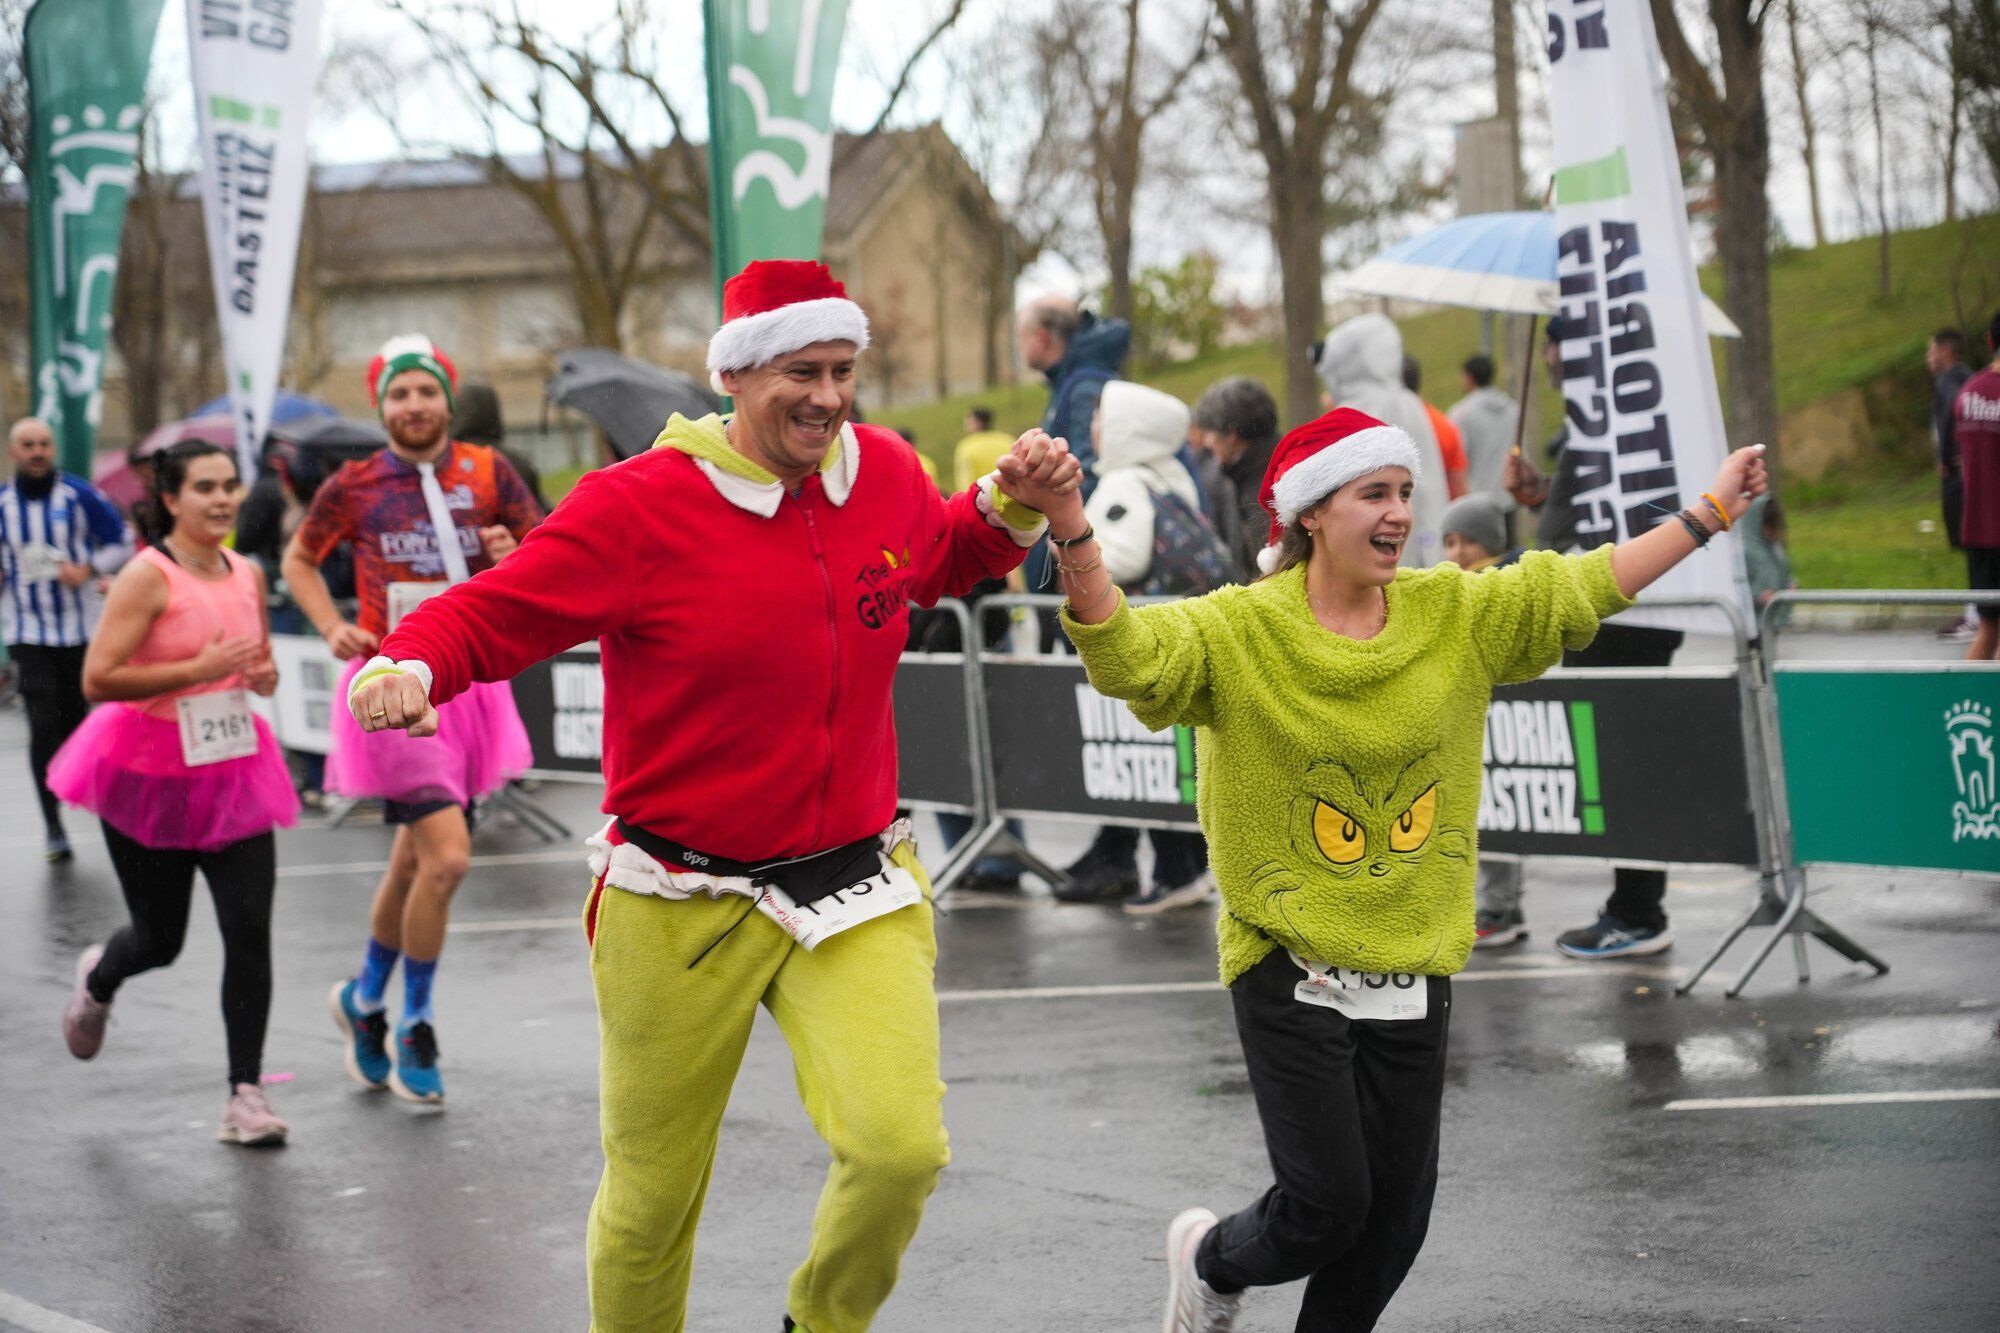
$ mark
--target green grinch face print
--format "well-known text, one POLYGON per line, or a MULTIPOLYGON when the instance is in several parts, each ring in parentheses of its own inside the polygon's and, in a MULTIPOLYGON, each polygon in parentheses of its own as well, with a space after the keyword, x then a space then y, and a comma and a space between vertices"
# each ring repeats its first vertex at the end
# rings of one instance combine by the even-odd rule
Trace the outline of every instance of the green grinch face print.
MULTIPOLYGON (((1260 866, 1253 875, 1250 904, 1264 920, 1239 911, 1239 919, 1276 939, 1295 943, 1302 955, 1320 960, 1334 955, 1333 943, 1350 935, 1349 926, 1393 911, 1424 875, 1423 867, 1435 857, 1464 862, 1471 856, 1467 831, 1439 825, 1443 793, 1435 752, 1413 759, 1390 783, 1370 785, 1345 764, 1329 758, 1310 765, 1290 803, 1284 853, 1260 866)), ((1431 950, 1442 946, 1443 930, 1439 928, 1431 950)))

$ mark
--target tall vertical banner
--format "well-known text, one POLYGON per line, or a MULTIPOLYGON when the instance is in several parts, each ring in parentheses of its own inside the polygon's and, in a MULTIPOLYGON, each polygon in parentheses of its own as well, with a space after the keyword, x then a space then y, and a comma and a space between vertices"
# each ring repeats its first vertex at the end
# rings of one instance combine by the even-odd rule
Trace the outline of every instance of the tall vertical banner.
POLYGON ((51 425, 64 469, 88 477, 101 416, 103 367, 122 230, 139 145, 147 76, 163 0, 39 0, 28 12, 22 40, 28 87, 30 129, 27 168, 30 270, 31 411, 51 425))
POLYGON ((310 166, 307 153, 307 128, 318 69, 318 32, 322 0, 187 0, 189 39, 201 147, 201 185, 221 341, 236 427, 239 465, 246 480, 254 476, 261 443, 268 428, 282 364, 310 166))
POLYGON ((704 0, 709 117, 711 232, 717 287, 751 260, 770 258, 819 258, 832 160, 831 100, 848 6, 847 0, 704 0))
MULTIPOLYGON (((1672 138, 1663 68, 1648 0, 1549 0, 1547 19, 1563 341, 1561 345, 1568 439, 1577 481, 1571 499, 1579 536, 1622 541, 1672 517, 1699 497, 1729 451, 1703 318, 1678 158, 1672 138)), ((1734 534, 1724 534, 1652 586, 1652 597, 1717 598, 1751 614, 1741 549, 1734 534)), ((1620 621, 1715 631, 1723 629, 1719 613, 1641 608, 1620 617, 1620 621)))

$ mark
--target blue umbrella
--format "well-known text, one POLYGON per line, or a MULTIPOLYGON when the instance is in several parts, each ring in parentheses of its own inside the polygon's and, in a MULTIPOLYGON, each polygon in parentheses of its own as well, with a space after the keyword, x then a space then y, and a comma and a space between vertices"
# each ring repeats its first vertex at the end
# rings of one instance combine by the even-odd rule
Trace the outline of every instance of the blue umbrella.
MULTIPOLYGON (((1559 309, 1558 280, 1557 217, 1551 212, 1525 211, 1468 215, 1393 245, 1336 282, 1347 292, 1518 314, 1551 315, 1559 309)), ((1740 331, 1718 307, 1703 297, 1704 324, 1711 336, 1740 337, 1740 331)))
MULTIPOLYGON (((339 415, 337 409, 324 401, 289 391, 280 390, 276 395, 269 425, 284 425, 302 418, 339 415)), ((210 415, 234 416, 234 409, 231 398, 225 395, 202 405, 188 415, 195 417, 210 415)))

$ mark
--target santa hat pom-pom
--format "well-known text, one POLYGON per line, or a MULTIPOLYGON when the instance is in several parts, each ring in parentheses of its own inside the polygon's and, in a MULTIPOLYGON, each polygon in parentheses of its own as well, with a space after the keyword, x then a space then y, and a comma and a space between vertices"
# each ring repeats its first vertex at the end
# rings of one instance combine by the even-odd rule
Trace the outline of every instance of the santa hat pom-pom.
POLYGON ((1260 571, 1265 575, 1269 575, 1275 572, 1279 562, 1281 551, 1280 546, 1273 544, 1260 549, 1256 558, 1256 563, 1260 571))

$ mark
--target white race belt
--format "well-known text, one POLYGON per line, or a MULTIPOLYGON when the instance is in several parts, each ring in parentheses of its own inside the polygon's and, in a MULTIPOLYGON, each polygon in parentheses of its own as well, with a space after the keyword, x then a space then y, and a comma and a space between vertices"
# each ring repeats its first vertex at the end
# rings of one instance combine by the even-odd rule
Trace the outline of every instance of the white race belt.
POLYGON ((884 853, 879 874, 802 906, 774 884, 762 887, 756 907, 808 951, 833 936, 918 903, 924 898, 921 887, 912 872, 894 863, 884 853))

